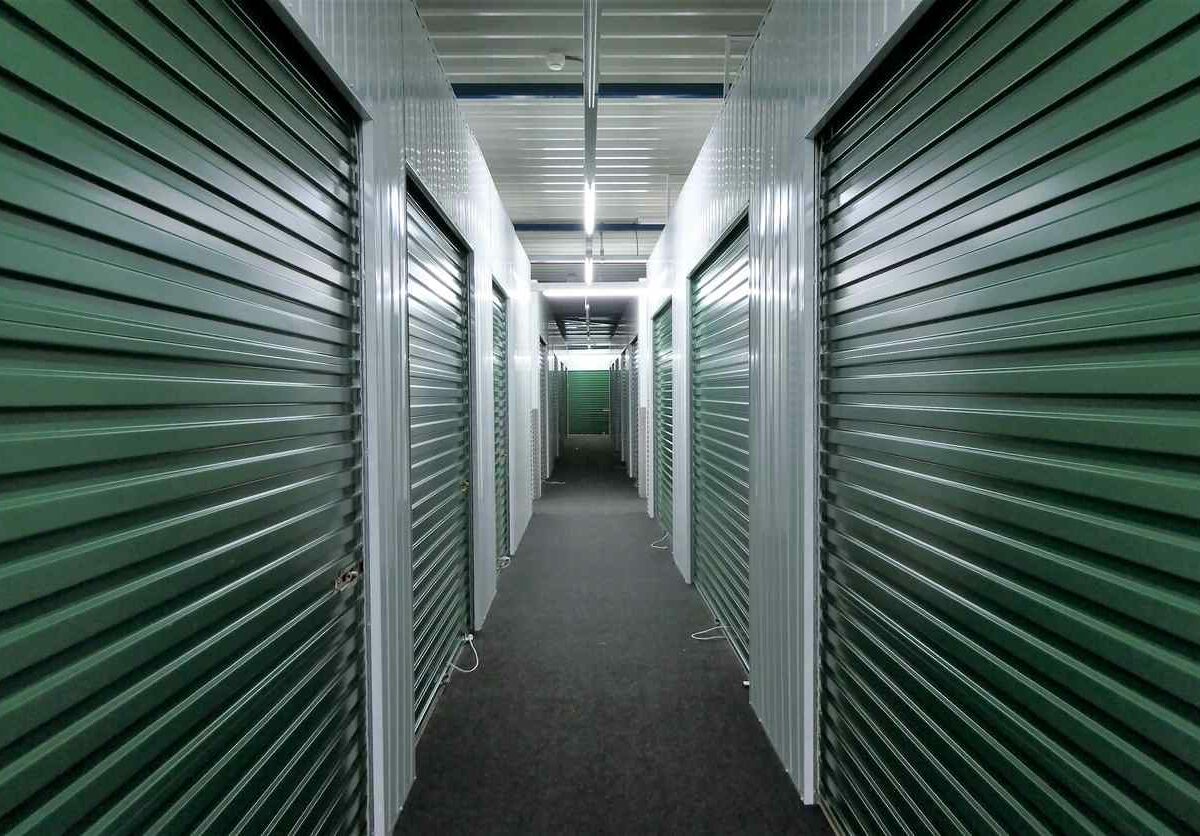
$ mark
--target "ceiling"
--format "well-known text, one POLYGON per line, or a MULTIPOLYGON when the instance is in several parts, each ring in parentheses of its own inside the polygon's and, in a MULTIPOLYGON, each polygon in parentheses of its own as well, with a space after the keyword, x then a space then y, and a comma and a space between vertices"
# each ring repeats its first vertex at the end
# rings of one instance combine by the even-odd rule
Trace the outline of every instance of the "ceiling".
MULTIPOLYGON (((601 0, 599 55, 601 94, 598 116, 598 221, 663 223, 720 108, 726 72, 736 73, 770 0, 601 0)), ((580 62, 568 61, 559 73, 547 67, 546 54, 582 55, 582 0, 417 0, 419 10, 513 221, 580 221, 582 203, 583 123, 580 62)))
MULTIPOLYGON (((595 267, 594 280, 598 283, 613 282, 636 282, 646 276, 646 260, 657 242, 660 233, 657 228, 638 227, 631 229, 610 230, 600 227, 594 238, 595 267)), ((520 233, 523 245, 531 256, 531 278, 539 283, 582 282, 584 237, 581 231, 544 231, 528 230, 520 233)))
POLYGON ((556 350, 592 349, 599 350, 619 349, 625 346, 633 336, 633 324, 635 320, 636 302, 633 298, 591 298, 585 303, 585 299, 546 299, 551 320, 548 338, 549 345, 556 350))
MULTIPOLYGON (((645 262, 723 102, 724 89, 735 77, 771 0, 600 0, 599 48, 600 92, 597 126, 597 191, 596 282, 636 281, 645 276, 645 262)), ((584 239, 581 228, 584 151, 581 63, 568 56, 582 57, 583 0, 415 0, 420 13, 531 262, 532 279, 544 283, 581 282, 584 239), (560 71, 551 70, 546 57, 553 52, 569 57, 560 71)), ((593 332, 623 334, 629 301, 592 299, 593 332)), ((576 317, 583 319, 583 300, 556 300, 555 308, 574 345, 578 345, 576 317)))

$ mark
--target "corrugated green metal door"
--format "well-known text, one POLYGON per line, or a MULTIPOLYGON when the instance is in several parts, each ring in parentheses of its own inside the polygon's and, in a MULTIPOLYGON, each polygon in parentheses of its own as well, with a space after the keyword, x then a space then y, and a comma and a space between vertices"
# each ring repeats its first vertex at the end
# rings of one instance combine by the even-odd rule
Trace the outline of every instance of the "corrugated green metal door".
POLYGON ((548 347, 543 339, 539 345, 539 448, 538 453, 539 471, 539 480, 545 479, 548 474, 548 463, 547 458, 550 442, 550 435, 548 415, 549 409, 548 358, 548 347))
POLYGON ((610 372, 605 370, 568 370, 569 433, 574 434, 605 434, 608 428, 609 410, 610 372))
POLYGON ((353 118, 324 88, 298 48, 250 9, 204 0, 152 10, 140 4, 0 3, 0 135, 0 648, 0 831, 7 833, 171 833, 363 832, 365 813, 362 585, 350 582, 362 560, 356 216, 356 138, 353 118))
POLYGON ((558 456, 558 424, 557 413, 558 409, 557 358, 551 353, 547 375, 548 403, 548 409, 546 417, 546 425, 548 429, 550 443, 549 448, 549 458, 548 469, 551 475, 558 456))
POLYGON ((502 557, 508 555, 510 551, 509 458, 508 367, 508 300, 499 286, 493 286, 493 376, 494 406, 495 515, 497 556, 502 557))
POLYGON ((725 633, 744 666, 750 666, 749 627, 749 254, 747 225, 743 222, 722 244, 715 256, 695 274, 691 286, 692 526, 693 582, 718 620, 726 627, 725 633))
POLYGON ((560 361, 558 378, 559 400, 560 405, 558 410, 559 430, 559 450, 560 456, 565 447, 568 430, 568 419, 567 406, 568 402, 567 383, 567 370, 564 362, 560 361))
POLYGON ((411 523, 413 602, 415 723, 421 729, 438 693, 441 682, 470 628, 470 506, 469 501, 470 423, 467 262, 465 252, 411 195, 407 207, 407 270, 411 523))
POLYGON ((653 320, 652 326, 653 346, 653 362, 654 444, 654 460, 655 508, 656 514, 667 533, 672 532, 673 508, 672 482, 673 478, 673 383, 672 312, 669 303, 653 320))
POLYGON ((640 421, 638 388, 639 384, 637 354, 638 356, 637 344, 636 340, 631 343, 629 350, 629 374, 628 387, 629 407, 628 411, 630 428, 629 447, 630 475, 636 480, 640 478, 639 444, 640 421))
POLYGON ((948 5, 935 36, 905 52, 905 63, 875 85, 823 141, 823 606, 822 791, 827 809, 847 833, 1192 833, 1200 822, 1200 255, 1200 8, 1193 3, 1024 2, 948 5))
POLYGON ((629 349, 625 348, 620 355, 620 377, 618 385, 620 389, 620 461, 625 462, 625 473, 629 473, 629 435, 634 429, 630 420, 629 385, 629 349))
POLYGON ((620 419, 621 415, 619 381, 620 381, 619 362, 615 361, 610 365, 609 376, 610 430, 614 452, 620 451, 620 419))

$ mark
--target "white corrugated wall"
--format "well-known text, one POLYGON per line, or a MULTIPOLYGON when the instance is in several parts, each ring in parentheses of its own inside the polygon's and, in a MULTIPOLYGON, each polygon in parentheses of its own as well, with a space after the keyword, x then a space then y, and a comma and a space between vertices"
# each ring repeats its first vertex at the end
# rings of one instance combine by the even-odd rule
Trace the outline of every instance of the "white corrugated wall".
MULTIPOLYGON (((688 276, 702 257, 743 214, 749 212, 751 261, 751 704, 805 802, 815 801, 816 622, 815 490, 814 273, 814 162, 812 145, 804 136, 836 96, 862 71, 884 41, 918 5, 918 0, 865 0, 833 4, 822 0, 777 0, 766 17, 744 68, 698 158, 647 266, 649 291, 639 314, 640 333, 650 335, 650 318, 668 295, 673 303, 675 396, 674 558, 682 574, 690 583, 690 413, 688 276)), ((641 387, 642 403, 653 410, 648 380, 641 387)), ((639 340, 648 365, 651 339, 639 340)))
MULTIPOLYGON (((406 171, 410 170, 457 227, 472 251, 474 428, 474 622, 482 625, 496 592, 491 306, 493 277, 510 298, 512 360, 509 415, 527 415, 533 406, 537 317, 531 306, 528 260, 501 203, 487 167, 441 69, 412 0, 348 3, 343 0, 276 0, 371 114, 363 130, 363 333, 367 509, 372 827, 376 834, 390 833, 414 778, 411 591, 406 384, 402 350, 406 315, 404 286, 406 171)), ((519 542, 533 512, 529 480, 515 477, 510 486, 513 543, 519 542)), ((513 431, 510 474, 525 474, 530 466, 529 442, 524 433, 513 431)))

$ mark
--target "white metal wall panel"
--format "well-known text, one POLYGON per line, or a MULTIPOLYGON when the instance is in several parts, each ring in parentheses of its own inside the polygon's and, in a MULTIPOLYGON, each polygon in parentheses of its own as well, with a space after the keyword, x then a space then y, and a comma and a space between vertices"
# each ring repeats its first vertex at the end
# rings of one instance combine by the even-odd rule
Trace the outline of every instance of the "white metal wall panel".
MULTIPOLYGON (((812 190, 814 162, 810 143, 802 139, 829 104, 867 64, 877 50, 918 5, 919 0, 879 0, 867 3, 830 3, 825 0, 774 2, 743 70, 701 152, 646 268, 650 290, 641 319, 640 333, 650 333, 650 313, 667 293, 673 297, 676 448, 690 448, 687 394, 690 390, 686 282, 689 272, 741 211, 750 209, 752 334, 751 355, 751 468, 755 474, 751 505, 751 642, 756 657, 750 701, 805 801, 815 800, 812 729, 815 716, 815 529, 812 449, 815 423, 812 304, 814 298, 812 190)), ((680 456, 674 473, 674 554, 682 575, 690 580, 689 464, 680 456)))
MULTIPOLYGON (((369 642, 373 832, 389 834, 414 777, 412 732, 411 579, 408 562, 396 557, 408 553, 407 429, 397 417, 406 414, 406 384, 400 350, 404 337, 404 273, 406 168, 409 164, 463 233, 473 253, 475 303, 485 324, 476 331, 477 416, 482 422, 474 483, 488 486, 476 492, 475 501, 485 508, 494 502, 492 483, 490 283, 493 275, 511 298, 512 371, 509 415, 527 415, 532 408, 533 354, 537 322, 528 281, 529 264, 443 75, 411 0, 349 4, 341 0, 273 0, 281 5, 295 28, 313 43, 320 56, 363 103, 370 117, 363 130, 363 290, 367 548, 382 559, 369 561, 368 608, 372 621, 369 642)), ((491 565, 475 571, 475 622, 481 624, 495 591, 490 512, 476 515, 477 525, 487 528, 486 543, 476 542, 476 559, 491 565)), ((522 478, 513 483, 512 509, 513 541, 519 542, 532 513, 530 486, 522 478)), ((514 434, 512 468, 526 473, 531 449, 525 433, 514 434)))

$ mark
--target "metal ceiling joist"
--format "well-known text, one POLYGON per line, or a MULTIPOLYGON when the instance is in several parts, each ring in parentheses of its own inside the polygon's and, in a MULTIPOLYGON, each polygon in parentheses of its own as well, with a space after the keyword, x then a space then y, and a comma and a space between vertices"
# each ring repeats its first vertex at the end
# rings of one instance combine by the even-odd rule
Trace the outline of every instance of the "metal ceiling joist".
MULTIPOLYGON (((517 232, 583 232, 583 227, 581 223, 571 222, 518 222, 513 225, 517 232)), ((617 232, 661 232, 666 225, 659 223, 614 222, 597 222, 596 227, 596 233, 617 232)))
MULTIPOLYGON (((583 97, 583 84, 565 83, 458 83, 453 85, 455 96, 461 100, 483 100, 517 98, 577 99, 583 97)), ((598 99, 609 99, 670 98, 675 99, 723 99, 723 83, 606 83, 598 85, 598 99)))

